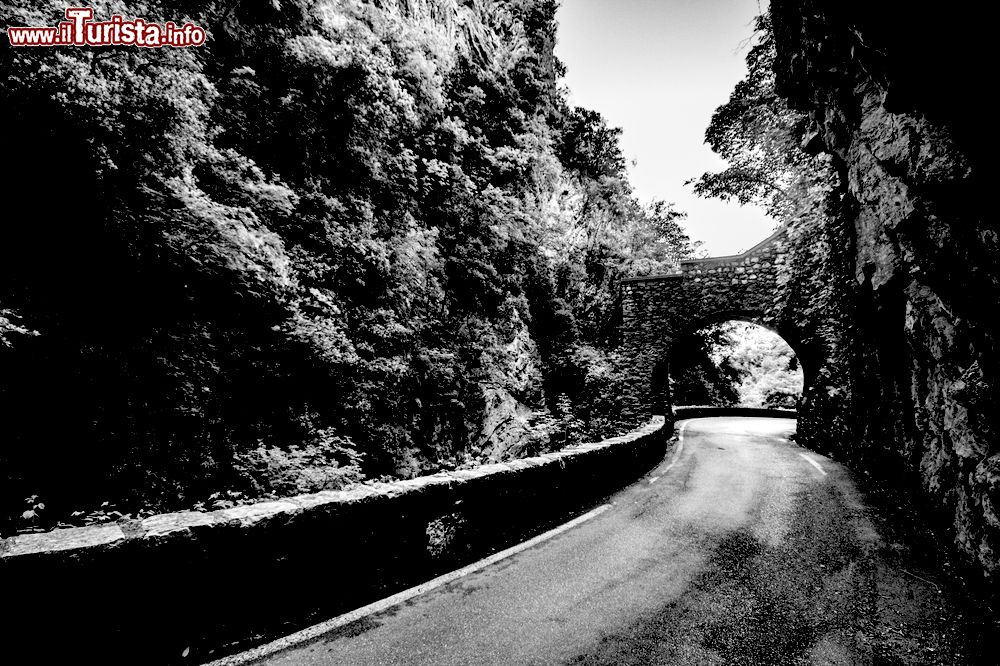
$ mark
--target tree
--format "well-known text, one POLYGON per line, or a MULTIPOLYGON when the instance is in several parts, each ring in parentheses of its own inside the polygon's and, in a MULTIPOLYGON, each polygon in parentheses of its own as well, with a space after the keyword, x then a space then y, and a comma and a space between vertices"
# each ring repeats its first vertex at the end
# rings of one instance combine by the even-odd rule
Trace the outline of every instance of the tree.
MULTIPOLYGON (((556 2, 500 0, 469 9, 461 3, 334 0, 192 4, 181 17, 170 3, 105 0, 94 5, 99 19, 115 12, 160 21, 189 19, 210 31, 211 43, 201 49, 0 49, 0 119, 14 131, 5 147, 20 160, 7 185, 19 198, 46 203, 29 219, 11 221, 4 239, 17 250, 0 267, 0 415, 6 431, 0 453, 0 501, 8 512, 23 512, 24 497, 38 496, 52 517, 116 502, 121 510, 186 508, 228 490, 246 497, 279 488, 323 487, 361 478, 404 477, 489 459, 485 424, 548 408, 596 433, 614 429, 619 409, 603 392, 624 377, 616 359, 618 283, 639 270, 668 270, 692 250, 670 204, 640 205, 631 192, 616 130, 595 112, 570 107, 556 80, 563 68, 553 55, 556 2)), ((59 11, 39 0, 0 10, 4 25, 52 25, 59 11)))
POLYGON ((698 195, 737 201, 741 204, 757 203, 780 224, 788 223, 801 216, 813 214, 824 204, 826 195, 834 189, 835 177, 827 156, 811 156, 800 148, 808 142, 809 122, 805 114, 792 109, 775 93, 775 49, 769 14, 756 19, 757 43, 752 46, 746 58, 749 71, 746 78, 737 84, 728 101, 716 110, 706 131, 706 141, 729 165, 720 172, 709 172, 689 181, 698 195))

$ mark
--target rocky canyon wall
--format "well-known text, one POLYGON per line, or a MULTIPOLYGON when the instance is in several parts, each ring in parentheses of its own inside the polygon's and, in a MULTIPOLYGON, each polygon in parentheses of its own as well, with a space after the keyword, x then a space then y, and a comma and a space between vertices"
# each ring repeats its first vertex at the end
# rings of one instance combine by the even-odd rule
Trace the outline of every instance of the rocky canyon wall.
POLYGON ((911 480, 967 561, 995 590, 1000 574, 1000 450, 995 409, 999 402, 996 316, 1000 297, 998 226, 985 206, 990 184, 988 161, 995 143, 986 120, 986 28, 972 6, 890 2, 873 6, 854 2, 772 0, 771 9, 778 54, 777 70, 779 93, 810 116, 813 125, 803 148, 832 154, 843 184, 842 206, 823 228, 809 231, 798 252, 800 263, 824 262, 845 280, 822 286, 844 321, 834 342, 842 345, 829 367, 839 378, 821 381, 826 394, 807 398, 803 423, 837 422, 839 427, 803 433, 817 445, 853 459, 861 469, 911 480), (838 385, 844 394, 831 396, 829 389, 838 385))

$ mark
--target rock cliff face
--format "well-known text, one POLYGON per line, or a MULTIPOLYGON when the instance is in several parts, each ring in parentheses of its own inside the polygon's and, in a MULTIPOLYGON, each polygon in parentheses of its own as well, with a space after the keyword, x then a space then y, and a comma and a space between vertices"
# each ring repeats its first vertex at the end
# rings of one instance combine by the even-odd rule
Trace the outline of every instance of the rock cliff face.
POLYGON ((852 2, 773 0, 771 8, 778 51, 779 92, 810 115, 815 128, 807 147, 831 153, 844 183, 843 207, 826 228, 810 232, 810 244, 822 236, 826 244, 812 255, 845 255, 841 268, 853 279, 826 296, 840 299, 839 312, 850 322, 839 336, 848 347, 836 367, 847 395, 830 405, 807 404, 806 421, 838 420, 842 427, 809 433, 820 445, 886 471, 905 469, 918 484, 961 550, 994 587, 1000 578, 1000 445, 995 407, 999 402, 996 313, 1000 299, 999 245, 996 221, 986 213, 988 134, 980 81, 973 81, 976 68, 985 63, 985 23, 955 7, 929 7, 912 3, 880 3, 878 10, 852 2))
POLYGON ((490 357, 483 365, 493 369, 493 375, 481 384, 483 404, 481 419, 469 430, 477 434, 472 450, 478 453, 480 459, 492 463, 504 461, 517 457, 518 447, 523 446, 528 435, 530 418, 533 410, 523 401, 530 396, 537 395, 541 381, 537 346, 531 337, 528 328, 514 309, 506 338, 491 351, 490 357))

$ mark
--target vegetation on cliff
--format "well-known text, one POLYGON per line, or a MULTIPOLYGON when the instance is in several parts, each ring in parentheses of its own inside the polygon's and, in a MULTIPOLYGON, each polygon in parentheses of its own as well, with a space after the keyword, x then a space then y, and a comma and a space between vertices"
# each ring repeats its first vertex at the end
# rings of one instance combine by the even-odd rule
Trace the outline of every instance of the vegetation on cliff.
POLYGON ((719 324, 714 324, 674 342, 671 354, 671 397, 675 405, 736 405, 748 407, 795 408, 802 394, 803 376, 798 360, 788 343, 777 334, 757 325, 741 321, 730 321, 719 324))
POLYGON ((777 94, 775 87, 775 44, 769 14, 757 17, 754 43, 746 57, 748 75, 735 86, 728 101, 716 110, 706 131, 705 142, 727 162, 727 168, 717 173, 708 172, 691 181, 699 195, 760 205, 779 224, 791 224, 805 217, 825 217, 829 196, 837 184, 837 179, 831 168, 829 156, 811 149, 814 139, 807 114, 790 107, 787 100, 777 94))
MULTIPOLYGON (((562 65, 553 56, 555 2, 547 0, 460 3, 453 0, 296 0, 285 2, 130 3, 111 0, 93 3, 97 19, 116 13, 159 21, 191 20, 209 31, 208 44, 198 49, 4 49, 0 54, 0 118, 11 131, 4 148, 17 167, 5 183, 7 201, 25 202, 29 215, 7 220, 0 280, 0 504, 10 529, 48 527, 72 511, 162 509, 330 487, 361 478, 402 477, 542 450, 565 443, 569 429, 594 438, 625 424, 617 424, 616 285, 620 276, 665 269, 692 250, 670 205, 641 206, 630 192, 616 132, 595 112, 570 107, 557 83, 562 65)), ((2 25, 55 25, 64 7, 39 1, 3 10, 2 25)))

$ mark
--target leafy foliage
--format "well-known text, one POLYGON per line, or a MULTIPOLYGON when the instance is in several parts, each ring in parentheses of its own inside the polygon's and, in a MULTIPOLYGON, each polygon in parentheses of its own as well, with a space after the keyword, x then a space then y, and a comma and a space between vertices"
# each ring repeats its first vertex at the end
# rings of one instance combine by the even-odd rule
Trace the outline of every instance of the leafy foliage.
POLYGON ((360 456, 348 442, 331 433, 321 431, 315 440, 304 445, 292 444, 287 447, 260 447, 239 455, 239 462, 244 471, 256 482, 264 486, 255 488, 255 492, 281 496, 339 489, 363 478, 359 468, 360 456))
POLYGON ((679 341, 672 352, 671 385, 675 404, 697 405, 701 404, 791 408, 795 407, 802 393, 803 375, 794 351, 780 336, 760 326, 741 321, 729 321, 709 326, 679 341))
POLYGON ((677 405, 734 405, 739 403, 740 397, 738 386, 742 375, 741 369, 734 365, 728 355, 718 353, 729 344, 726 329, 720 326, 710 326, 674 341, 669 365, 672 402, 677 405))
POLYGON ((740 405, 752 407, 771 407, 794 408, 802 393, 803 375, 794 351, 782 338, 775 333, 756 325, 738 321, 734 321, 719 325, 720 338, 710 355, 717 364, 735 369, 739 382, 736 387, 740 405))
POLYGON ((698 195, 736 201, 742 204, 755 203, 761 205, 769 215, 780 223, 788 223, 804 215, 816 214, 823 206, 836 181, 827 155, 812 156, 801 148, 811 142, 810 126, 806 115, 789 107, 787 101, 775 93, 775 50, 769 15, 765 14, 756 18, 757 41, 747 53, 748 76, 736 85, 727 102, 716 109, 705 135, 706 143, 727 162, 728 167, 717 173, 708 172, 691 181, 698 195))
MULTIPOLYGON (((4 513, 16 517, 26 496, 39 495, 52 515, 97 512, 105 501, 124 514, 341 485, 362 478, 404 477, 501 456, 511 444, 484 435, 490 390, 558 420, 573 438, 606 432, 616 425, 617 406, 603 391, 617 382, 617 281, 628 274, 663 270, 693 250, 669 204, 642 207, 630 193, 615 131, 593 112, 569 107, 555 82, 563 66, 553 57, 555 3, 550 0, 500 0, 496 2, 316 0, 187 3, 182 16, 171 3, 95 1, 97 18, 116 13, 161 21, 192 20, 210 31, 203 49, 6 49, 0 52, 0 118, 13 131, 5 149, 20 160, 7 185, 9 197, 36 206, 31 215, 7 221, 4 240, 14 249, 0 267, 0 463, 4 513)), ((0 11, 4 25, 54 25, 64 7, 39 0, 0 11)))

